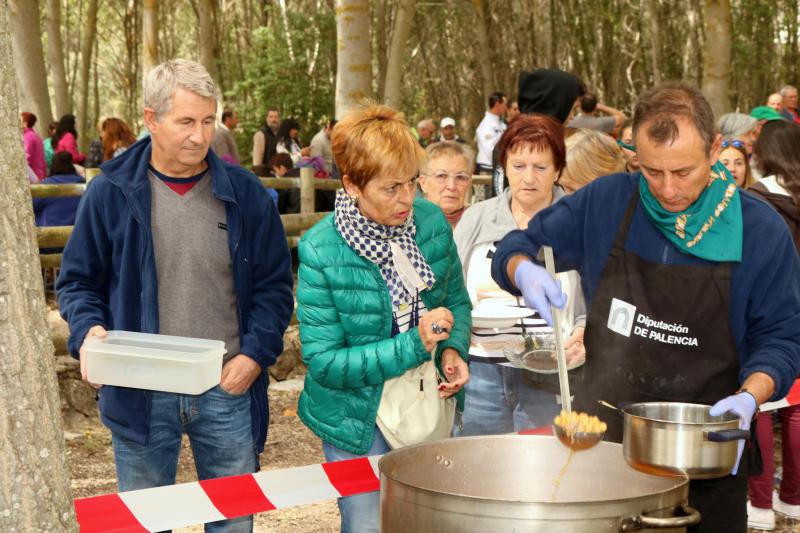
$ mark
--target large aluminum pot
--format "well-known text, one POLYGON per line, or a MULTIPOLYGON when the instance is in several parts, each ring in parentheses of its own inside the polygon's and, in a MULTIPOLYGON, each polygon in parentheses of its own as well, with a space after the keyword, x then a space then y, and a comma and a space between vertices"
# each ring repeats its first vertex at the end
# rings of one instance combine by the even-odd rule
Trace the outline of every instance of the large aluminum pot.
POLYGON ((620 444, 602 442, 591 450, 575 452, 556 491, 554 483, 569 457, 569 451, 552 436, 499 435, 450 439, 398 449, 386 454, 379 462, 381 477, 381 532, 386 533, 442 533, 531 532, 588 533, 630 531, 682 531, 700 521, 700 514, 686 505, 688 494, 688 478, 655 476, 636 471, 625 463, 620 444))
POLYGON ((737 458, 738 440, 749 438, 749 431, 739 430, 739 417, 729 412, 719 416, 709 416, 710 407, 705 405, 673 402, 646 402, 630 404, 621 408, 624 418, 623 440, 624 456, 628 463, 636 469, 661 475, 686 474, 691 479, 709 479, 727 476, 731 471, 737 458))

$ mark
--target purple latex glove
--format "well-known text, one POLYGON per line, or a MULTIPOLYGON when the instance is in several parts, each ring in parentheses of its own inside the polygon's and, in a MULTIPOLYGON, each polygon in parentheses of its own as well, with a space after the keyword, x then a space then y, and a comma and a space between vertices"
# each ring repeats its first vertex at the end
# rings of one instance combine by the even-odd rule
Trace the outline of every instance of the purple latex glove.
MULTIPOLYGON (((745 430, 749 430, 753 418, 757 410, 756 400, 753 395, 747 392, 742 392, 727 397, 720 400, 713 405, 708 413, 712 416, 718 416, 730 412, 740 417, 739 428, 745 430)), ((738 440, 738 453, 736 462, 731 472, 732 475, 736 475, 744 448, 745 440, 738 440)))
POLYGON ((518 266, 514 274, 515 284, 522 294, 526 306, 537 311, 542 318, 552 327, 553 323, 550 306, 552 305, 560 309, 565 307, 567 300, 567 295, 562 292, 560 281, 554 280, 546 270, 530 261, 523 261, 518 266))

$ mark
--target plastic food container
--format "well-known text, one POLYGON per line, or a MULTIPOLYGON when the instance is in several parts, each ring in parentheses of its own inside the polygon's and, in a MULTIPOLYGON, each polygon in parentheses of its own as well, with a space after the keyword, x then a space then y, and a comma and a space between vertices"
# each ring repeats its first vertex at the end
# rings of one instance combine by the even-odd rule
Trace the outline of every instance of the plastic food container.
POLYGON ((87 359, 87 375, 90 383, 120 386, 185 394, 201 394, 220 383, 223 356, 226 352, 224 341, 201 339, 123 331, 109 331, 106 338, 91 337, 86 341, 84 355, 87 359))

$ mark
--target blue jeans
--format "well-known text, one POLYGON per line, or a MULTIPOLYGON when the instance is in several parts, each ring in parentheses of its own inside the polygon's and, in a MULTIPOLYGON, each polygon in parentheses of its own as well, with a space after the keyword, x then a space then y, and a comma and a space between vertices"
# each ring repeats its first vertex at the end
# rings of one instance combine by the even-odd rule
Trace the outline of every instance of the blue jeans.
MULTIPOLYGON (((340 533, 376 533, 380 530, 379 517, 380 493, 376 491, 347 497, 340 497, 337 501, 341 517, 340 533)), ((323 440, 323 451, 327 462, 331 462, 384 454, 392 450, 384 439, 379 429, 375 426, 372 446, 365 455, 357 455, 334 446, 323 440)))
POLYGON ((526 379, 527 370, 490 363, 470 362, 470 378, 465 387, 465 403, 461 427, 455 426, 453 436, 465 436, 503 434, 552 424, 553 418, 561 411, 561 405, 556 402, 556 395, 534 387, 526 379))
MULTIPOLYGON (((153 392, 147 445, 142 445, 112 433, 119 491, 128 491, 174 484, 175 480, 182 435, 184 431, 189 437, 199 480, 256 472, 258 460, 252 435, 250 391, 238 396, 225 392, 219 385, 200 395, 188 395, 160 392, 153 392)), ((252 515, 233 519, 206 524, 205 532, 252 532, 252 515)))

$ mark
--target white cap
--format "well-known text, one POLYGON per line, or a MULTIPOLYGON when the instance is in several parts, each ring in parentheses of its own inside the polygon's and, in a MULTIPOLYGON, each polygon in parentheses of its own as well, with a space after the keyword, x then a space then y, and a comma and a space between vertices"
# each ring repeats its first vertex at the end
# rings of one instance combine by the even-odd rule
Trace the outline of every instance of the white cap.
POLYGON ((440 128, 444 128, 448 126, 451 126, 455 127, 456 123, 456 122, 453 118, 449 117, 446 117, 441 120, 440 124, 440 128))

